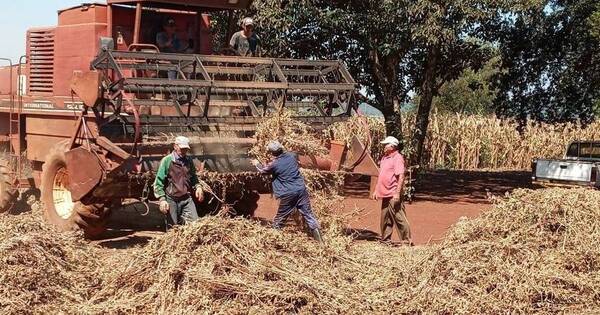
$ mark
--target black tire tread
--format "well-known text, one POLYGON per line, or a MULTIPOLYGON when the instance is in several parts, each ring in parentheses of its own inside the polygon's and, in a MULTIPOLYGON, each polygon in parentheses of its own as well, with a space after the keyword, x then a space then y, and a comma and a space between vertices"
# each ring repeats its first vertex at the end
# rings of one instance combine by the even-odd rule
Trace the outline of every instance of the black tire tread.
POLYGON ((47 196, 52 191, 44 187, 44 183, 51 183, 54 179, 54 174, 48 174, 54 171, 49 169, 53 162, 57 160, 64 162, 65 158, 65 153, 68 148, 68 139, 60 142, 50 151, 42 168, 42 185, 41 189, 42 195, 42 201, 44 201, 44 212, 47 220, 51 223, 55 225, 60 229, 65 231, 72 230, 82 230, 87 238, 94 238, 99 236, 106 229, 106 225, 110 212, 110 208, 105 206, 105 204, 93 201, 84 203, 78 201, 75 205, 75 208, 72 215, 67 219, 58 218, 51 213, 55 211, 53 205, 48 201, 52 200, 52 196, 47 196))
POLYGON ((12 184, 10 180, 10 171, 9 162, 5 159, 0 159, 0 213, 6 212, 10 210, 16 202, 18 198, 18 191, 12 184))

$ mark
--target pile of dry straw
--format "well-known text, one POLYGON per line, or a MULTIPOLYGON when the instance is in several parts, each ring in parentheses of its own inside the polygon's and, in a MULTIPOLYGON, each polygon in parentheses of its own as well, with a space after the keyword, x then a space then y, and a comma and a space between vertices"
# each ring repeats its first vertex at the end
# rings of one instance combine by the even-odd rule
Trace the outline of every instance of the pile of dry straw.
POLYGON ((328 235, 325 245, 320 246, 303 234, 276 231, 244 219, 206 218, 195 224, 174 230, 152 241, 145 247, 108 262, 99 258, 98 249, 68 236, 55 233, 35 220, 25 217, 3 218, 0 242, 0 313, 9 314, 60 312, 101 314, 150 313, 341 313, 514 313, 594 312, 600 310, 600 237, 600 192, 582 189, 576 190, 551 189, 536 191, 521 190, 501 201, 479 218, 460 222, 441 244, 415 248, 394 248, 373 243, 355 243, 343 236, 328 235))
POLYGON ((555 190, 541 191, 518 191, 476 220, 463 221, 454 228, 443 243, 429 247, 398 249, 372 244, 355 244, 345 237, 329 237, 324 246, 319 246, 302 235, 288 234, 262 227, 248 221, 208 219, 192 226, 177 230, 153 242, 121 270, 114 273, 90 302, 96 312, 159 312, 276 313, 296 312, 309 313, 341 313, 388 312, 483 313, 583 311, 600 310, 600 250, 597 245, 600 240, 600 193, 587 190, 555 190))
MULTIPOLYGON (((534 191, 520 190, 502 200, 477 219, 462 221, 452 228, 442 243, 417 248, 394 248, 374 243, 354 242, 340 232, 343 220, 333 214, 339 199, 315 195, 315 208, 326 231, 325 245, 319 245, 297 229, 281 232, 244 219, 206 218, 194 224, 172 230, 140 249, 110 254, 69 234, 60 234, 40 222, 38 213, 22 216, 2 216, 0 223, 0 314, 49 313, 123 314, 140 313, 182 314, 187 313, 351 313, 521 313, 600 312, 600 192, 583 189, 572 190, 552 189, 534 191)), ((288 148, 300 150, 321 145, 306 132, 303 141, 291 141, 283 134, 281 139, 288 148)), ((306 173, 314 192, 329 179, 313 179, 306 173)))
POLYGON ((67 233, 58 233, 41 220, 42 214, 37 211, 29 214, 16 216, 0 214, 0 314, 26 314, 35 313, 42 314, 66 312, 73 312, 80 305, 87 301, 102 279, 93 271, 101 268, 97 259, 98 250, 83 240, 81 236, 67 233))

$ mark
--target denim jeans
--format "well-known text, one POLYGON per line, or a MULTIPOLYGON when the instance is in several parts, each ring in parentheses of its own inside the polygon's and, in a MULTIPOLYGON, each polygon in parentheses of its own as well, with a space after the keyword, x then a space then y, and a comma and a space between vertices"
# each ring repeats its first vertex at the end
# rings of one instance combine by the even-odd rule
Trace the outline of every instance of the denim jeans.
POLYGON ((307 224, 311 230, 317 229, 319 228, 319 224, 312 210, 310 203, 308 191, 304 190, 299 192, 288 194, 281 197, 278 211, 273 221, 273 227, 277 229, 283 228, 285 222, 294 211, 296 209, 298 209, 304 218, 307 224))
POLYGON ((169 214, 167 217, 167 223, 168 227, 176 225, 182 225, 190 223, 195 221, 199 219, 196 207, 193 199, 191 196, 178 200, 172 198, 167 196, 166 200, 169 204, 170 209, 169 214))

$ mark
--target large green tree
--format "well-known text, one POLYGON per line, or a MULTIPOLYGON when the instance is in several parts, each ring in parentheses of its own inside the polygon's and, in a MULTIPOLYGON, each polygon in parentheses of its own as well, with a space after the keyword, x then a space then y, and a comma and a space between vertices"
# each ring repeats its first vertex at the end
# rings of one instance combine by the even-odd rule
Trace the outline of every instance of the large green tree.
POLYGON ((551 122, 562 122, 579 120, 585 123, 592 121, 598 113, 600 102, 600 41, 598 25, 600 25, 599 5, 597 0, 549 0, 542 3, 533 9, 511 16, 501 33, 498 40, 506 74, 502 78, 498 101, 498 114, 502 116, 515 117, 523 123, 530 119, 551 122))
POLYGON ((400 128, 399 104, 406 98, 413 85, 409 69, 415 67, 412 44, 407 1, 325 1, 311 0, 283 1, 255 0, 253 6, 253 11, 249 14, 254 14, 259 23, 261 35, 270 55, 298 58, 312 58, 339 59, 345 61, 354 77, 364 88, 367 94, 364 100, 380 109, 386 118, 388 132, 394 135, 400 128))

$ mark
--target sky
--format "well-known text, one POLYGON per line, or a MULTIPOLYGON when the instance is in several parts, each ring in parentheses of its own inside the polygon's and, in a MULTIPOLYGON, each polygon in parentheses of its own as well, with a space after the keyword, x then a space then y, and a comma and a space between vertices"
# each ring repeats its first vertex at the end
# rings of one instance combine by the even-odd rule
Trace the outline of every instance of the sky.
POLYGON ((95 2, 92 0, 6 0, 2 2, 2 10, 0 10, 0 30, 2 30, 2 44, 0 44, 0 58, 10 58, 14 62, 18 62, 19 57, 25 54, 25 40, 27 28, 38 27, 55 26, 57 23, 57 11, 66 8, 86 2, 95 2))

